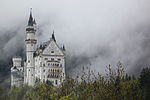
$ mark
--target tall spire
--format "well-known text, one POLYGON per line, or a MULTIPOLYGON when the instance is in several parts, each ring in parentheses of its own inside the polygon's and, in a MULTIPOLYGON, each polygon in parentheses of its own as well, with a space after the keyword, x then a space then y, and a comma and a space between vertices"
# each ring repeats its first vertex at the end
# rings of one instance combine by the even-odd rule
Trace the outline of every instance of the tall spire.
POLYGON ((32 8, 30 8, 30 14, 28 22, 28 26, 33 26, 33 21, 32 12, 32 8))
POLYGON ((56 40, 54 35, 54 31, 53 29, 52 38, 56 43, 56 40))

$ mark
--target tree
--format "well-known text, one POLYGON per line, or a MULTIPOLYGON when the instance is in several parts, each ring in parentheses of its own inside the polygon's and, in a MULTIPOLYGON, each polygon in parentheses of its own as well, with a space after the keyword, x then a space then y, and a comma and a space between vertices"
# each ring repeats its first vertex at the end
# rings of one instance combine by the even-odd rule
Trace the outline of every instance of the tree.
POLYGON ((141 73, 139 78, 140 86, 143 91, 145 98, 145 100, 149 100, 150 96, 150 68, 144 68, 141 73))

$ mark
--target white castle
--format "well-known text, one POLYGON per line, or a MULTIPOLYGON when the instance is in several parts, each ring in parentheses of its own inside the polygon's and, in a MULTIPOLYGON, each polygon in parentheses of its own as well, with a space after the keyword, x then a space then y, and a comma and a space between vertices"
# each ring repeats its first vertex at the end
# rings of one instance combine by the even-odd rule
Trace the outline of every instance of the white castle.
POLYGON ((30 15, 27 27, 26 28, 26 37, 25 41, 26 49, 26 61, 22 61, 22 58, 20 57, 12 57, 13 65, 11 69, 11 86, 16 86, 18 87, 22 85, 22 84, 26 84, 30 86, 34 86, 36 82, 44 82, 48 81, 52 83, 54 86, 58 86, 64 81, 66 76, 65 71, 65 47, 59 47, 55 39, 54 32, 52 33, 52 37, 46 42, 45 42, 38 47, 36 49, 37 43, 37 41, 35 37, 36 33, 36 23, 32 16, 32 12, 30 10, 30 15))

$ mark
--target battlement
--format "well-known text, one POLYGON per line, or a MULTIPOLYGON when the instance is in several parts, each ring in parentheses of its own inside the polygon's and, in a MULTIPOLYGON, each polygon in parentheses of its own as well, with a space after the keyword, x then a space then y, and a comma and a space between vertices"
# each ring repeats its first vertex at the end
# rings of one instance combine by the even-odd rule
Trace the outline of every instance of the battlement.
POLYGON ((12 58, 13 64, 13 66, 17 67, 21 67, 22 62, 22 58, 18 56, 16 56, 12 58))

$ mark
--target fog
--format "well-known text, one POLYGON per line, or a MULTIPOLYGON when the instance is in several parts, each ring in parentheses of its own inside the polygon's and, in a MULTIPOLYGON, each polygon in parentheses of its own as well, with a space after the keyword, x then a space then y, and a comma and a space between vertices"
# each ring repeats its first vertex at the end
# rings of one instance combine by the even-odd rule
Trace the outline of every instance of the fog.
POLYGON ((104 73, 107 65, 110 64, 114 67, 120 60, 128 73, 135 74, 139 74, 139 73, 143 67, 148 67, 150 64, 150 13, 150 0, 29 0, 0 0, 0 34, 1 38, 0 39, 1 55, 2 59, 8 60, 13 56, 21 54, 17 52, 24 52, 24 47, 25 29, 29 16, 29 12, 32 7, 33 15, 36 20, 38 27, 37 37, 39 41, 39 44, 49 39, 54 29, 56 38, 58 44, 66 46, 66 51, 70 58, 67 67, 68 71, 72 72, 76 69, 80 68, 83 66, 90 66, 90 68, 99 72, 104 73))

